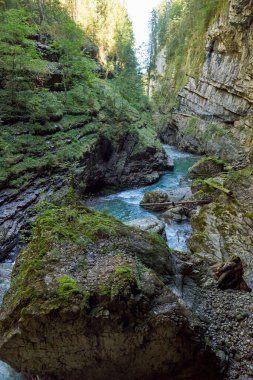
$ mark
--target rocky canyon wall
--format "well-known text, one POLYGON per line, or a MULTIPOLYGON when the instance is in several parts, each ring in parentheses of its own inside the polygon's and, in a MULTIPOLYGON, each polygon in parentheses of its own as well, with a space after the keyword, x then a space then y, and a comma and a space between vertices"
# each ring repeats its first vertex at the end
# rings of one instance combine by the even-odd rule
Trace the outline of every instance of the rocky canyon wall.
POLYGON ((206 52, 204 64, 199 79, 191 77, 185 87, 178 93, 179 107, 173 110, 171 120, 162 132, 162 136, 166 141, 177 144, 181 148, 200 153, 210 153, 221 157, 240 166, 244 166, 253 160, 252 142, 253 138, 252 128, 253 114, 252 110, 253 96, 253 23, 253 4, 251 0, 231 0, 228 5, 226 11, 210 25, 206 37, 206 52))

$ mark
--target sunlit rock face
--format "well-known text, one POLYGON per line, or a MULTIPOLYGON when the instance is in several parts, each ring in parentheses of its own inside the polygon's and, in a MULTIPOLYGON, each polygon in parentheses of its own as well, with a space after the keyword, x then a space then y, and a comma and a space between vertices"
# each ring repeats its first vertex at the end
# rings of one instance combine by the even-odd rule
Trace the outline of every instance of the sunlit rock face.
POLYGON ((200 79, 190 78, 187 84, 179 93, 180 108, 173 113, 172 121, 167 129, 167 135, 170 141, 186 149, 202 153, 206 152, 214 154, 230 161, 245 165, 252 159, 252 151, 253 133, 250 127, 252 123, 253 83, 253 29, 252 18, 253 6, 251 0, 232 0, 225 14, 220 17, 209 27, 206 37, 206 56, 200 79))

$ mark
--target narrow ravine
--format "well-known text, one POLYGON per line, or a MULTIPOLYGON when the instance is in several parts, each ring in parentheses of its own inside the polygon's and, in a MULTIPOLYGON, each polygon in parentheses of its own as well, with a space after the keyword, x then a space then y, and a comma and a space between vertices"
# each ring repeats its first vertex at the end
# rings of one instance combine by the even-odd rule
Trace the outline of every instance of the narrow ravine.
MULTIPOLYGON (((145 218, 152 216, 152 213, 145 210, 139 206, 139 204, 145 192, 158 189, 165 190, 177 195, 184 194, 189 190, 190 183, 187 177, 188 170, 198 159, 198 157, 189 153, 182 152, 171 146, 165 144, 164 148, 169 158, 173 159, 174 163, 174 170, 162 176, 158 182, 152 185, 136 189, 124 191, 107 196, 98 197, 93 199, 88 202, 88 206, 100 211, 103 211, 125 222, 136 219, 145 218)), ((171 224, 166 224, 166 232, 168 243, 170 248, 183 251, 187 250, 187 239, 191 232, 191 227, 188 221, 185 221, 179 224, 173 221, 171 224)))
MULTIPOLYGON (((88 206, 97 210, 105 212, 119 219, 124 222, 140 218, 151 217, 152 213, 144 210, 139 205, 144 193, 151 190, 160 189, 175 192, 180 196, 180 192, 185 193, 190 185, 187 175, 188 170, 199 158, 189 153, 181 152, 169 145, 165 145, 164 148, 169 157, 174 160, 174 170, 162 176, 158 182, 150 186, 124 191, 107 196, 95 197, 88 202, 88 206)), ((183 251, 187 250, 187 239, 191 232, 191 227, 188 221, 185 221, 180 224, 174 222, 166 225, 166 233, 169 247, 175 249, 183 251)), ((11 273, 13 265, 13 258, 10 257, 0 264, 0 302, 2 302, 3 297, 9 286, 11 273)), ((21 380, 23 377, 15 372, 11 367, 0 361, 0 379, 9 380, 21 380)))

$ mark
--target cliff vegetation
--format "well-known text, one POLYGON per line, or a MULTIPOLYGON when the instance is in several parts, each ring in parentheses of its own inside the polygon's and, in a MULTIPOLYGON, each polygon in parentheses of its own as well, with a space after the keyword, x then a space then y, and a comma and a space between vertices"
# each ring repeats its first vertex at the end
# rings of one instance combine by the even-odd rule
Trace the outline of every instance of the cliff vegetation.
POLYGON ((153 106, 163 112, 167 112, 177 105, 177 97, 178 93, 191 77, 198 79, 204 62, 206 51, 205 47, 206 41, 206 33, 211 22, 218 18, 221 13, 227 6, 227 0, 214 0, 210 1, 202 0, 164 0, 153 12, 151 20, 150 48, 151 56, 151 77, 150 86, 156 83, 153 95, 153 106), (157 62, 160 58, 164 61, 164 71, 161 73, 156 71, 157 62))
POLYGON ((57 1, 23 1, 7 0, 0 3, 0 121, 1 125, 0 138, 1 163, 0 176, 0 188, 17 187, 28 183, 35 174, 65 169, 82 158, 96 140, 101 129, 113 129, 116 135, 122 124, 138 130, 134 123, 142 123, 142 116, 148 107, 135 56, 133 30, 125 9, 119 1, 103 1, 91 2, 83 2, 82 10, 86 15, 87 22, 82 24, 69 16, 72 15, 71 1, 61 3, 57 1))

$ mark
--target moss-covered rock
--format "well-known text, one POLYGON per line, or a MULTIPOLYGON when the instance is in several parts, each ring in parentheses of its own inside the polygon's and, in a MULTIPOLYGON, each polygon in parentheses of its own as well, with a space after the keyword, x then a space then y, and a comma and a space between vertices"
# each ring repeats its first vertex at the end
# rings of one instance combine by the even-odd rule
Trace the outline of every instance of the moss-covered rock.
POLYGON ((168 193, 165 191, 161 190, 157 189, 159 190, 155 190, 146 192, 145 193, 140 203, 141 207, 142 206, 146 204, 157 203, 163 203, 170 202, 170 198, 168 193))
POLYGON ((205 346, 197 331, 198 323, 195 319, 177 300, 167 287, 173 276, 173 261, 165 243, 159 236, 131 228, 110 217, 84 208, 53 207, 40 215, 34 225, 31 241, 16 262, 12 278, 11 287, 4 300, 0 316, 0 358, 11 364, 14 368, 30 375, 38 375, 43 379, 79 379, 84 377, 88 379, 167 379, 169 374, 175 379, 191 379, 199 377, 207 379, 218 379, 217 364, 215 357, 205 346))
POLYGON ((222 160, 218 159, 214 157, 204 157, 204 158, 200 160, 196 163, 188 170, 190 178, 194 179, 195 178, 207 178, 215 175, 223 171, 224 169, 225 162, 222 160))

